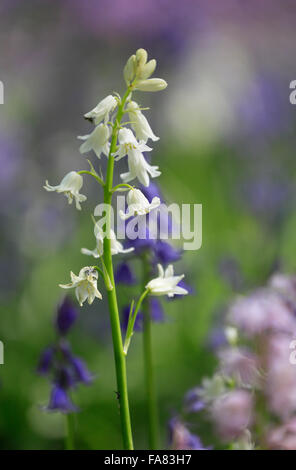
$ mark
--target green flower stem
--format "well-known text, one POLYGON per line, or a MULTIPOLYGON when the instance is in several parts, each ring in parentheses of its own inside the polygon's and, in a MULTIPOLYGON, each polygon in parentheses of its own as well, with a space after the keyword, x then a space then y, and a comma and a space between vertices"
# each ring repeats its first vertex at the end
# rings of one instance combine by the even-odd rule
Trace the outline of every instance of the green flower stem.
POLYGON ((134 310, 134 301, 132 301, 129 314, 129 317, 127 329, 126 336, 124 344, 124 354, 127 355, 128 350, 131 339, 133 334, 134 326, 137 316, 138 313, 143 301, 150 291, 147 288, 142 294, 138 300, 134 310))
POLYGON ((120 413, 123 444, 125 450, 133 450, 133 442, 129 407, 126 370, 126 360, 124 356, 118 308, 112 261, 110 232, 111 226, 111 211, 113 178, 114 166, 114 153, 116 149, 118 129, 123 115, 124 107, 126 100, 130 93, 130 88, 128 88, 121 101, 118 106, 117 116, 113 125, 112 136, 108 161, 107 174, 104 189, 104 201, 106 209, 106 226, 105 224, 106 235, 104 239, 104 264, 112 286, 112 290, 108 289, 107 292, 109 305, 110 317, 116 372, 118 397, 120 413))
POLYGON ((120 184, 119 184, 115 186, 112 190, 113 193, 119 190, 123 189, 128 190, 128 189, 133 191, 134 187, 128 184, 124 183, 120 184))
MULTIPOLYGON (((143 344, 144 366, 144 370, 146 391, 146 395, 148 415, 149 449, 152 450, 158 450, 158 414, 157 399, 152 354, 152 331, 151 318, 147 299, 145 299, 142 304, 142 309, 144 318, 143 331, 143 344)), ((142 260, 143 266, 143 285, 146 285, 150 278, 150 269, 149 260, 144 255, 142 260)))
POLYGON ((104 186, 104 181, 97 175, 98 174, 91 171, 85 170, 81 170, 77 172, 77 173, 81 175, 82 174, 87 174, 94 177, 98 183, 102 186, 104 186))
POLYGON ((68 413, 65 415, 66 423, 66 443, 65 441, 66 450, 73 450, 75 449, 74 442, 74 427, 75 423, 74 422, 74 414, 72 413, 68 413))

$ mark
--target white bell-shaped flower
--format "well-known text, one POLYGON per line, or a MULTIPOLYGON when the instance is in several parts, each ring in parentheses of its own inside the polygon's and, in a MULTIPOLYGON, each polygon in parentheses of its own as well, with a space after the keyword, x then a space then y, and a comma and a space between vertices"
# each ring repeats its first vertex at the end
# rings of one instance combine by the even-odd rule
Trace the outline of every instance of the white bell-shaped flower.
POLYGON ((84 115, 85 118, 91 120, 96 125, 98 125, 102 120, 106 125, 109 120, 110 113, 113 112, 117 105, 117 101, 115 97, 111 95, 108 95, 108 96, 99 102, 96 107, 84 115))
POLYGON ((85 267, 80 270, 78 277, 72 272, 70 273, 72 282, 68 284, 60 284, 59 286, 64 289, 75 288, 75 295, 81 307, 86 299, 91 305, 96 297, 102 299, 102 294, 98 291, 97 287, 98 271, 93 267, 85 267))
POLYGON ((127 109, 129 114, 129 118, 132 126, 135 132, 137 139, 146 143, 149 138, 154 142, 160 139, 153 132, 146 118, 140 109, 138 104, 132 100, 127 106, 127 109))
POLYGON ((142 152, 150 151, 153 150, 143 142, 138 142, 133 133, 130 129, 122 128, 118 134, 119 146, 117 152, 113 155, 117 156, 116 160, 119 160, 126 155, 128 155, 128 163, 129 171, 120 175, 123 182, 127 183, 136 178, 145 186, 149 186, 150 180, 149 175, 154 178, 159 176, 162 173, 158 170, 158 166, 152 166, 148 164, 144 157, 142 152))
POLYGON ((168 297, 174 297, 174 295, 184 295, 189 294, 187 290, 177 285, 184 277, 184 275, 174 276, 174 272, 173 265, 168 266, 165 271, 162 266, 158 263, 158 271, 159 275, 157 278, 153 279, 146 285, 146 289, 148 289, 150 294, 155 296, 168 295, 168 297))
MULTIPOLYGON (((96 246, 92 251, 86 248, 82 248, 81 251, 82 254, 93 256, 94 258, 98 258, 102 256, 104 251, 104 243, 105 233, 97 222, 94 227, 94 233, 96 240, 96 246)), ((121 254, 132 252, 135 248, 124 249, 122 244, 117 240, 114 232, 111 228, 110 232, 111 248, 111 254, 114 255, 121 253, 121 254)))
POLYGON ((93 150, 99 159, 101 154, 102 153, 107 156, 109 155, 110 145, 109 141, 110 131, 109 127, 102 123, 95 127, 95 128, 91 134, 83 136, 78 136, 78 140, 79 139, 84 141, 80 147, 79 152, 83 154, 93 150))
POLYGON ((56 186, 49 185, 47 180, 44 188, 48 191, 55 191, 59 193, 64 193, 68 199, 70 205, 75 198, 76 208, 79 210, 81 210, 80 202, 84 202, 87 198, 86 196, 79 193, 79 191, 83 185, 83 177, 76 172, 72 171, 65 175, 60 184, 56 186))
POLYGON ((154 197, 150 203, 143 193, 138 189, 131 189, 128 194, 127 197, 128 209, 126 213, 121 210, 119 214, 122 220, 126 220, 132 216, 143 215, 147 214, 160 205, 160 201, 159 197, 154 197))

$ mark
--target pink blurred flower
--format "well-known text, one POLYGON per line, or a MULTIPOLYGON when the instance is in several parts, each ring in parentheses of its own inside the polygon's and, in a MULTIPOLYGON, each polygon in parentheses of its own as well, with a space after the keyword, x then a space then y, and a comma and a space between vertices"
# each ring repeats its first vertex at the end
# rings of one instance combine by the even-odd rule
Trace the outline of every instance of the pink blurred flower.
POLYGON ((276 450, 296 450, 296 418, 292 418, 289 422, 270 431, 267 437, 267 445, 269 449, 276 450))
POLYGON ((251 393, 245 390, 239 389, 238 390, 234 390, 222 396, 214 401, 211 408, 211 414, 213 421, 216 426, 217 431, 221 438, 226 441, 234 439, 240 436, 241 433, 251 425, 253 417, 253 401, 251 393))
POLYGON ((262 333, 263 331, 273 330, 285 332, 291 332, 296 331, 296 319, 293 313, 291 305, 277 292, 269 289, 261 289, 248 296, 239 299, 230 307, 229 318, 230 322, 240 329, 246 334, 250 336, 262 333))
POLYGON ((281 273, 275 273, 271 278, 269 282, 269 284, 272 288, 277 290, 289 298, 292 299, 296 300, 296 276, 291 276, 285 275, 281 273))
POLYGON ((197 435, 191 433, 180 419, 176 417, 171 419, 169 423, 170 439, 170 447, 174 450, 207 450, 210 448, 205 448, 202 443, 200 439, 197 435))
POLYGON ((245 349, 239 348, 229 347, 221 350, 218 354, 220 362, 220 369, 223 375, 225 375, 234 378, 239 385, 247 385, 254 386, 258 384, 260 377, 258 358, 254 354, 249 351, 245 349))
POLYGON ((289 362, 289 357, 291 352, 290 347, 291 339, 290 335, 281 334, 279 333, 269 337, 267 345, 267 365, 266 388, 266 392, 271 410, 283 419, 290 417, 292 413, 296 411, 296 367, 289 362))

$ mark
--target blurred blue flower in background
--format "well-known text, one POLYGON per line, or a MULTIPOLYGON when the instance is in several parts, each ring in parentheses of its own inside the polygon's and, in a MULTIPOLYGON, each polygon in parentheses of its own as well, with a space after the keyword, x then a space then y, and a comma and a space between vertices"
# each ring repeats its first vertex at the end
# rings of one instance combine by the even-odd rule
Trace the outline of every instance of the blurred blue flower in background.
POLYGON ((69 298, 65 298, 58 308, 57 316, 55 321, 56 331, 58 336, 57 340, 52 346, 48 346, 41 354, 37 370, 38 374, 48 377, 52 385, 52 389, 49 404, 45 409, 49 411, 59 411, 63 413, 69 413, 79 410, 72 402, 70 395, 70 391, 76 387, 80 382, 88 386, 93 382, 93 377, 84 363, 80 358, 73 355, 69 343, 65 340, 65 336, 73 326, 77 318, 77 311, 69 298))

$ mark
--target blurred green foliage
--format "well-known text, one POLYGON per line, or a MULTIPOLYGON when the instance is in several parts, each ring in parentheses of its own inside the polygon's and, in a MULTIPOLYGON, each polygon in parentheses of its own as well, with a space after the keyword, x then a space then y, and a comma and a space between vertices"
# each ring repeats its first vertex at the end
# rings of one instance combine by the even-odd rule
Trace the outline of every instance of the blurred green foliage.
MULTIPOLYGON (((202 154, 193 148, 186 150, 170 146, 155 152, 154 161, 159 160, 164 175, 158 180, 169 201, 196 203, 203 203, 203 246, 198 252, 186 252, 176 271, 186 273, 186 279, 195 289, 195 294, 173 302, 163 301, 167 317, 166 323, 153 325, 153 347, 158 389, 162 448, 167 446, 167 422, 181 407, 182 399, 186 391, 199 383, 201 377, 212 372, 215 364, 214 355, 207 346, 208 334, 216 317, 235 294, 218 269, 222 257, 229 256, 237 260, 247 287, 259 285, 265 281, 279 252, 286 268, 290 270, 294 269, 293 254, 296 218, 293 213, 283 227, 280 246, 279 238, 269 227, 253 217, 238 202, 233 189, 244 169, 239 160, 225 148, 214 149, 202 154)), ((53 321, 57 302, 62 295, 57 283, 67 282, 70 269, 77 273, 86 260, 80 253, 80 247, 93 245, 89 215, 83 211, 76 214, 79 230, 58 250, 33 261, 21 289, 3 305, 0 321, 0 337, 5 343, 5 364, 0 367, 0 446, 4 449, 63 449, 64 420, 60 414, 51 414, 40 410, 48 401, 50 386, 44 378, 38 376, 35 371, 40 351, 54 339, 53 321)), ((96 377, 93 386, 79 388, 72 396, 81 410, 76 417, 77 447, 84 449, 120 449, 121 445, 118 410, 116 401, 114 367, 107 304, 103 301, 81 309, 80 317, 70 336, 73 350, 83 358, 96 377)), ((136 448, 145 448, 147 440, 145 397, 143 393, 142 340, 140 332, 133 337, 128 357, 128 377, 132 418, 136 448)), ((119 298, 122 305, 129 296, 128 289, 119 286, 119 298)), ((68 208, 65 200, 65 212, 74 208, 68 208)), ((134 287, 130 292, 136 294, 134 287)))

